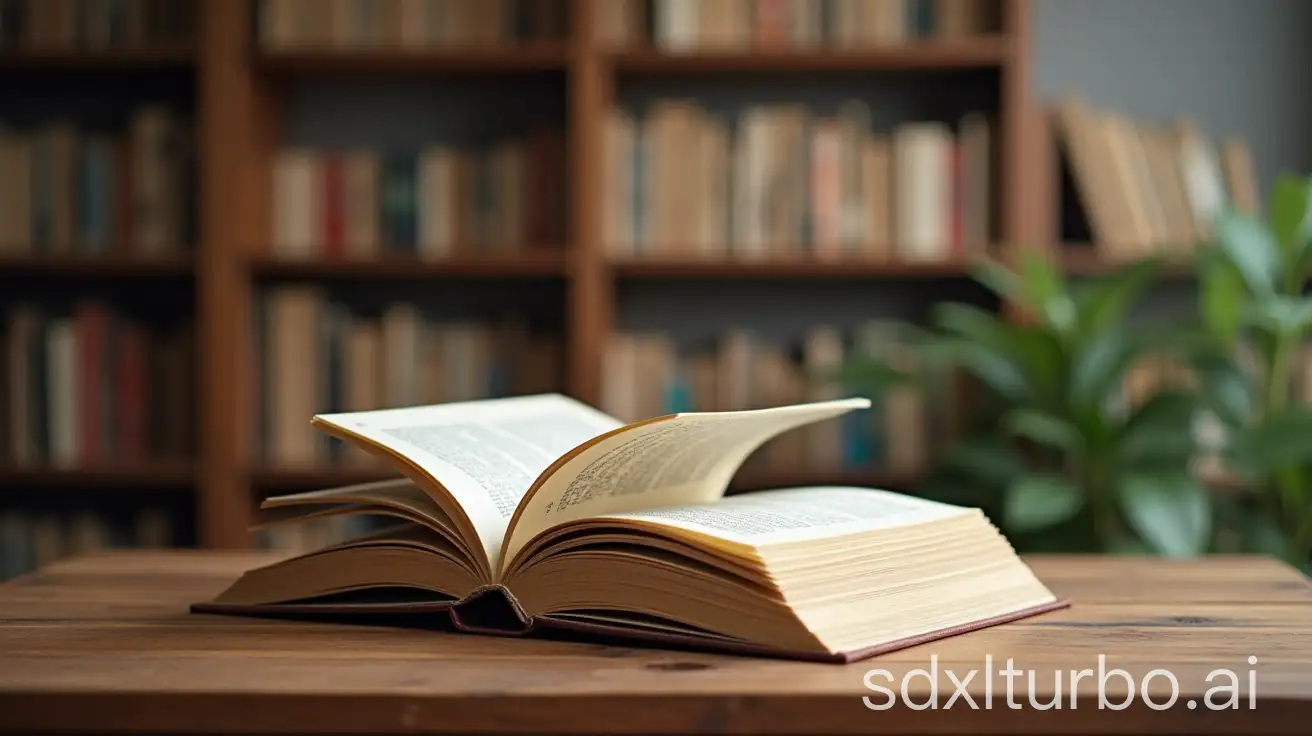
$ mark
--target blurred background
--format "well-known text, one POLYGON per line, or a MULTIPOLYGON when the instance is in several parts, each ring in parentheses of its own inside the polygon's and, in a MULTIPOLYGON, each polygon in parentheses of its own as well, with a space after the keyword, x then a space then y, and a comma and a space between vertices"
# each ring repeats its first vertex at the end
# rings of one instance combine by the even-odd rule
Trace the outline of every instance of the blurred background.
POLYGON ((262 497, 388 476, 378 460, 315 435, 312 414, 561 390, 626 420, 685 410, 726 410, 858 394, 874 399, 873 411, 776 439, 747 461, 732 491, 818 483, 880 486, 984 507, 1021 550, 1190 555, 1212 551, 1269 552, 1306 566, 1312 544, 1312 352, 1303 348, 1312 313, 1301 294, 1312 259, 1306 224, 1312 102, 1299 83, 1311 66, 1312 2, 1273 0, 0 0, 0 578, 102 547, 310 548, 352 531, 336 520, 254 535, 247 528, 262 497))

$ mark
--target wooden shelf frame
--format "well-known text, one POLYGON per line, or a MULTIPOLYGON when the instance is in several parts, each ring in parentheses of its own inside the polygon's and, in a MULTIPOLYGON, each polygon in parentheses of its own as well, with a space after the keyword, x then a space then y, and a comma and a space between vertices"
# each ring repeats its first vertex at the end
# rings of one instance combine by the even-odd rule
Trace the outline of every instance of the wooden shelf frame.
POLYGON ((24 256, 20 257, 0 256, 0 280, 10 277, 88 278, 93 279, 161 279, 192 278, 195 274, 195 259, 188 254, 161 256, 132 256, 111 254, 102 256, 24 256))
POLYGON ((762 260, 758 261, 661 258, 610 260, 608 264, 614 278, 687 279, 828 279, 836 280, 968 278, 973 265, 968 261, 932 262, 919 263, 915 262, 844 260, 762 260))
POLYGON ((190 492, 196 481, 195 465, 191 461, 159 459, 129 464, 104 463, 66 468, 11 466, 0 466, 0 489, 16 488, 29 489, 117 489, 128 491, 155 489, 190 492))
MULTIPOLYGON (((606 112, 626 74, 779 73, 852 74, 990 69, 998 71, 1001 162, 1001 241, 1006 244, 1039 242, 1044 216, 1032 204, 1041 200, 1034 179, 1039 170, 1032 149, 1038 115, 1031 101, 1030 0, 1005 0, 1000 35, 952 42, 924 42, 878 50, 667 54, 646 48, 617 52, 603 48, 596 35, 598 0, 572 0, 570 36, 563 45, 410 52, 262 51, 255 42, 251 0, 198 0, 202 5, 197 46, 201 237, 197 258, 199 316, 200 456, 196 467, 200 542, 207 548, 247 547, 253 488, 265 491, 323 485, 381 476, 382 472, 330 468, 293 471, 259 468, 250 444, 253 336, 250 319, 257 282, 272 279, 326 280, 561 277, 565 282, 566 392, 594 405, 601 394, 601 356, 613 327, 617 288, 624 279, 921 279, 966 277, 966 264, 609 262, 602 236, 602 131, 606 112), (465 259, 421 264, 392 260, 373 263, 296 263, 262 257, 270 222, 269 166, 279 143, 282 97, 289 81, 347 76, 429 78, 553 73, 565 76, 569 228, 563 250, 551 255, 533 253, 517 260, 465 259)), ((735 488, 828 481, 904 487, 911 478, 859 472, 820 478, 803 472, 788 478, 745 474, 735 488)), ((1000 245, 996 252, 1010 256, 1012 245, 1000 245)))
POLYGON ((865 72, 927 70, 947 71, 984 68, 1000 68, 1006 63, 1011 47, 1004 35, 947 41, 919 41, 871 49, 828 49, 800 50, 692 51, 685 53, 668 53, 656 48, 647 48, 609 52, 607 60, 616 72, 702 73, 717 72, 865 72))
POLYGON ((287 78, 345 74, 354 76, 401 75, 425 76, 468 75, 492 75, 513 72, 564 72, 568 66, 568 48, 563 44, 532 43, 500 48, 407 49, 389 50, 356 49, 340 50, 330 49, 255 51, 254 64, 261 73, 287 78))
POLYGON ((392 257, 367 260, 316 260, 302 261, 254 256, 248 264, 253 276, 268 278, 308 278, 330 280, 415 280, 464 278, 520 278, 565 277, 567 262, 562 250, 531 249, 524 252, 500 256, 456 257, 428 260, 417 258, 392 257))
POLYGON ((62 72, 97 73, 131 71, 155 71, 186 70, 196 67, 197 51, 193 44, 169 44, 165 45, 97 49, 85 48, 59 48, 7 49, 0 51, 0 72, 62 72))

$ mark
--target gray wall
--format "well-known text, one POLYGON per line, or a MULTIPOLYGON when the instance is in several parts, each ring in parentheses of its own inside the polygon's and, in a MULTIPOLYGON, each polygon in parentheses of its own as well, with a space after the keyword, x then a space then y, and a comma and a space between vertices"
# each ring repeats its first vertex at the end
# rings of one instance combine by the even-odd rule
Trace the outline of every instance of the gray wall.
POLYGON ((1194 118, 1211 137, 1240 136, 1252 145, 1264 193, 1273 176, 1284 171, 1307 172, 1312 166, 1312 100, 1305 80, 1312 69, 1312 54, 1307 39, 1312 27, 1312 3, 1307 0, 1035 0, 1032 36, 1036 93, 1048 101, 1068 91, 1078 92, 1092 104, 1118 109, 1136 118, 1170 119, 1183 115, 1194 118))

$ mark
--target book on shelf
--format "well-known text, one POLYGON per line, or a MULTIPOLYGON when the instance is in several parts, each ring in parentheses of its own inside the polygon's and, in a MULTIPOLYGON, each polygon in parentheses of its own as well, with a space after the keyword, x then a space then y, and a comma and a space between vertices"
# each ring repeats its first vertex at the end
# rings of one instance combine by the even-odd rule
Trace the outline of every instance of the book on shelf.
POLYGON ((346 514, 390 515, 397 524, 368 536, 249 571, 214 599, 192 605, 196 612, 256 614, 448 612, 456 626, 473 632, 517 635, 540 629, 559 629, 725 650, 830 661, 847 661, 1064 606, 1038 579, 981 512, 871 489, 828 487, 785 489, 721 498, 741 460, 770 437, 867 407, 864 399, 844 399, 750 411, 666 415, 628 424, 564 396, 549 394, 487 401, 316 416, 313 425, 388 460, 409 478, 271 498, 262 503, 261 526, 346 514))
POLYGON ((173 519, 167 509, 147 506, 136 510, 127 515, 83 509, 62 515, 51 512, 11 508, 0 509, 0 580, 9 579, 42 567, 67 557, 87 555, 109 549, 136 548, 166 548, 178 544, 173 519))
POLYGON ((534 42, 561 42, 566 34, 567 0, 343 0, 261 0, 259 7, 259 40, 264 49, 273 51, 303 49, 346 51, 367 49, 397 51, 494 47, 534 42))
POLYGON ((521 252, 528 246, 558 245, 564 238, 565 189, 560 183, 565 174, 564 142, 560 132, 543 130, 522 138, 506 139, 481 148, 431 146, 412 151, 376 151, 364 149, 325 152, 293 147, 279 152, 273 165, 272 254, 289 259, 367 259, 395 255, 434 260, 463 255, 503 255, 521 252))
POLYGON ((648 44, 669 53, 746 51, 751 50, 879 49, 924 39, 959 39, 999 32, 1001 3, 996 0, 609 0, 598 3, 598 33, 603 45, 620 50, 648 44))
MULTIPOLYGON (((711 412, 750 409, 831 398, 848 393, 847 387, 825 377, 834 374, 846 358, 863 355, 912 369, 913 349, 888 325, 870 321, 846 335, 832 326, 813 327, 794 344, 770 341, 749 329, 730 329, 709 345, 679 346, 671 335, 657 332, 614 334, 605 347, 600 409, 625 421, 685 411, 711 412)), ((896 388, 873 398, 871 410, 790 432, 764 444, 744 465, 763 474, 804 470, 822 473, 876 469, 910 477, 926 471, 931 447, 951 440, 959 430, 955 387, 949 383, 934 391, 935 401, 927 401, 925 391, 909 386, 896 388)))
POLYGON ((0 53, 9 49, 102 51, 159 47, 174 47, 191 42, 194 36, 196 2, 172 0, 0 0, 0 53))
POLYGON ((192 159, 190 127, 175 113, 163 106, 151 105, 134 110, 123 134, 81 130, 69 121, 55 121, 24 132, 0 126, 0 256, 56 255, 61 256, 137 255, 149 258, 181 251, 194 226, 190 200, 192 159))
POLYGON ((748 106, 732 121, 685 100, 658 100, 641 117, 617 107, 607 117, 604 145, 603 233, 611 255, 620 258, 682 257, 757 261, 775 259, 857 260, 935 263, 963 258, 988 246, 996 227, 995 149, 989 120, 982 114, 966 114, 955 127, 934 121, 901 123, 885 133, 872 129, 870 108, 862 101, 848 101, 833 115, 816 114, 799 105, 748 106))
POLYGON ((559 390, 563 360, 559 339, 533 330, 515 319, 484 323, 467 320, 434 320, 412 302, 398 300, 385 305, 380 312, 354 310, 313 285, 272 287, 257 305, 255 333, 259 338, 255 376, 256 437, 264 460, 273 466, 304 467, 337 462, 361 466, 377 460, 333 441, 318 441, 303 419, 319 411, 352 411, 559 390))
POLYGON ((193 450, 194 342, 190 326, 156 330, 100 301, 82 300, 69 313, 36 304, 12 305, 0 330, 6 355, 0 361, 0 407, 5 410, 5 424, 0 429, 0 466, 71 468, 188 457, 193 450))
POLYGON ((1170 123, 1134 121, 1120 112, 1096 109, 1077 96, 1068 96, 1055 107, 1054 120, 1058 138, 1095 248, 1109 261, 1127 261, 1155 254, 1182 257, 1211 240, 1213 220, 1222 209, 1230 204, 1253 211, 1260 209, 1259 194, 1251 151, 1246 142, 1232 138, 1223 140, 1220 151, 1193 122, 1185 119, 1170 123))

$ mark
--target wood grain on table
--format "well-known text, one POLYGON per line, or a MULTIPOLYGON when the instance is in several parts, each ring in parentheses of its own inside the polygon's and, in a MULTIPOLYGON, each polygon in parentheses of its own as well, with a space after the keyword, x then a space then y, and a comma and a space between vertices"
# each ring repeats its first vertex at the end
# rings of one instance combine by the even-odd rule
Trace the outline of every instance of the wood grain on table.
MULTIPOLYGON (((212 597, 243 570, 272 559, 257 553, 128 552, 61 563, 0 587, 0 730, 202 733, 573 732, 739 732, 808 733, 873 732, 1177 732, 1305 733, 1312 720, 1312 586, 1292 568, 1258 557, 1175 562, 1128 558, 1030 557, 1034 571, 1057 593, 1075 601, 1069 609, 842 666, 555 640, 491 638, 421 628, 224 617, 187 613, 188 604, 212 597), (894 689, 910 671, 938 661, 939 709, 916 710, 899 701, 891 710, 873 711, 862 701, 886 702, 865 680, 870 670, 886 670, 894 689), (1096 686, 1100 655, 1135 678, 1136 698, 1126 710, 1099 708, 1096 686), (992 707, 985 710, 985 666, 990 657, 995 672, 1007 666, 1035 673, 1034 700, 1044 706, 1054 693, 1056 672, 1061 671, 1060 708, 1041 710, 1030 703, 1028 673, 1016 677, 1010 708, 1003 675, 994 676, 992 707), (1168 669, 1180 685, 1176 706, 1158 712, 1144 703, 1140 684, 1153 669, 1168 669), (1208 689, 1230 681, 1207 677, 1221 667, 1240 677, 1239 708, 1217 711, 1200 704, 1208 689), (978 709, 961 698, 944 708, 955 687, 946 670, 960 681, 976 670, 967 687, 978 709), (1074 710, 1070 706, 1070 671, 1094 670, 1079 686, 1074 710), (1254 710, 1247 695, 1250 670, 1257 686, 1254 710)), ((1170 680, 1161 674, 1148 680, 1147 692, 1158 704, 1170 699, 1170 680)), ((929 677, 909 678, 912 701, 927 701, 929 677)), ((1124 699, 1125 683, 1113 677, 1106 691, 1112 701, 1124 699)), ((879 672, 870 682, 888 683, 879 672)))

